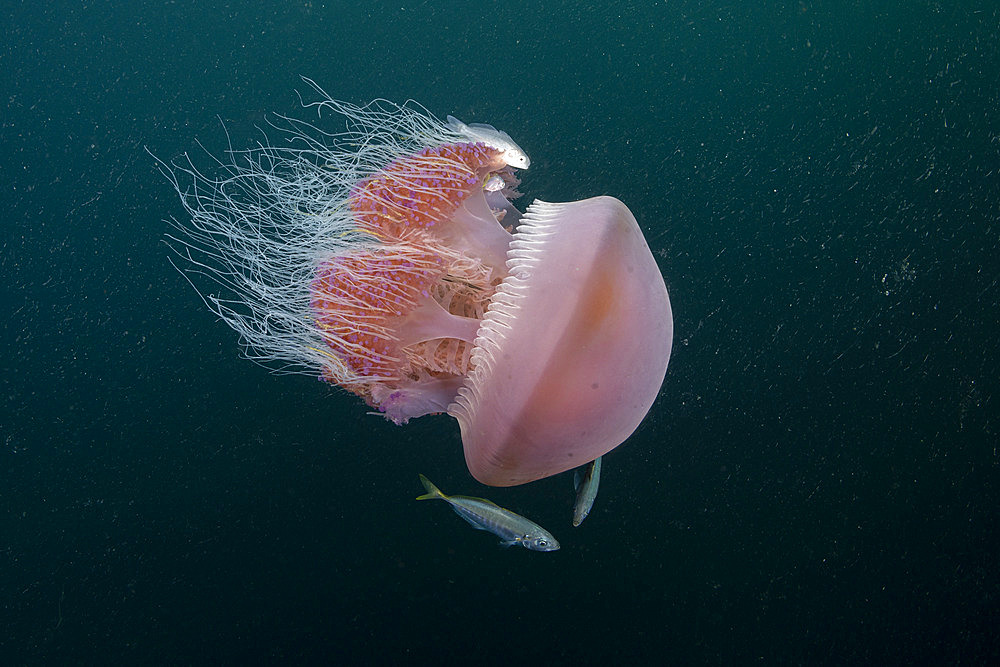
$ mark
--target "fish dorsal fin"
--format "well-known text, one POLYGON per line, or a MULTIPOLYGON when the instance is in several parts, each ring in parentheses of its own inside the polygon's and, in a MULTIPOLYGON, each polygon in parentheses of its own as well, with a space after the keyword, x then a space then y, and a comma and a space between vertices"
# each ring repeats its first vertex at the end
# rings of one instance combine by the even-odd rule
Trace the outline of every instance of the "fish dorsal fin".
POLYGON ((574 489, 579 490, 582 480, 579 470, 575 470, 574 473, 574 489))
POLYGON ((501 132, 503 131, 498 130, 493 126, 489 124, 479 123, 471 123, 467 125, 469 128, 483 130, 485 131, 502 135, 506 133, 501 132))
POLYGON ((481 123, 469 123, 467 124, 453 116, 447 115, 447 124, 452 130, 461 134, 465 134, 478 139, 486 139, 490 137, 496 137, 512 144, 515 143, 506 132, 500 130, 489 124, 481 123))
POLYGON ((450 496, 449 499, 456 500, 460 500, 473 501, 501 509, 496 503, 484 498, 475 497, 460 495, 456 495, 454 496, 450 496))

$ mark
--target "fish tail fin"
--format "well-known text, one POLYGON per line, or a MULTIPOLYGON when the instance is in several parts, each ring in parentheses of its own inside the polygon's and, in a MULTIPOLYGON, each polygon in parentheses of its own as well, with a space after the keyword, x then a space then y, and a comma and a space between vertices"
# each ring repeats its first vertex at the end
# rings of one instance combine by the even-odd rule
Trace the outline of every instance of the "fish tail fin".
POLYGON ((416 498, 416 500, 429 500, 438 499, 447 500, 447 496, 440 491, 434 484, 423 475, 419 473, 419 478, 427 493, 416 498))

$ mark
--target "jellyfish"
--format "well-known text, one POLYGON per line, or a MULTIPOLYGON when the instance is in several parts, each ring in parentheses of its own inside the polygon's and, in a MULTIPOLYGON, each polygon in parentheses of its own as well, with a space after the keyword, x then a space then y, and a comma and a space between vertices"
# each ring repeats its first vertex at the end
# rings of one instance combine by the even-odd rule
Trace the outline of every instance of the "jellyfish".
POLYGON ((398 105, 381 99, 362 107, 337 101, 308 79, 320 100, 302 104, 336 125, 274 115, 256 147, 229 151, 208 173, 187 157, 161 167, 178 192, 189 219, 171 221, 176 231, 167 237, 191 283, 206 275, 221 292, 198 291, 208 306, 239 334, 246 356, 279 372, 305 372, 352 393, 397 425, 430 413, 447 413, 458 421, 468 470, 480 483, 508 487, 547 477, 587 463, 626 441, 649 411, 665 377, 672 341, 672 313, 665 283, 634 216, 622 202, 606 195, 563 204, 534 200, 523 213, 512 202, 521 196, 519 171, 530 167, 528 157, 507 134, 490 126, 438 119, 413 101, 398 105))

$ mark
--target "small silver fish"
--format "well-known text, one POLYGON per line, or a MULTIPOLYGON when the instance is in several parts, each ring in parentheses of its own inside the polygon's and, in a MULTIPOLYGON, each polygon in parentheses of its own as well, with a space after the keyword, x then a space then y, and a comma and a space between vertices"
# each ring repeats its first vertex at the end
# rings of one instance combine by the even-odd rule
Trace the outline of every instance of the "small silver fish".
POLYGON ((476 142, 481 142, 501 152, 505 163, 509 166, 521 169, 527 169, 530 165, 530 160, 526 154, 511 138, 508 134, 487 124, 466 124, 454 117, 449 115, 446 120, 451 130, 476 142))
POLYGON ((489 531, 500 537, 504 546, 519 544, 530 550, 543 551, 554 551, 560 548, 558 541, 546 530, 524 517, 500 507, 488 500, 465 496, 448 496, 444 494, 421 473, 420 480, 428 493, 417 497, 417 500, 427 500, 440 499, 450 504, 454 511, 476 529, 489 531))
POLYGON ((483 189, 487 192, 495 192, 503 190, 506 186, 506 183, 502 177, 498 174, 494 173, 484 182, 483 189))
POLYGON ((582 477, 578 468, 574 475, 574 485, 577 491, 577 498, 574 506, 573 527, 579 526, 588 515, 597 496, 600 478, 601 466, 601 457, 599 457, 591 462, 582 477))

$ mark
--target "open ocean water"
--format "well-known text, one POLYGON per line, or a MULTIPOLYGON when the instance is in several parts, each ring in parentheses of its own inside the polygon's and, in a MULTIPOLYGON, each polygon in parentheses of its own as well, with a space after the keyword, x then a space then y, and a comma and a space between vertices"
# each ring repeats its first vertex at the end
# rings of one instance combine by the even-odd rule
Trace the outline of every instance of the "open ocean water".
POLYGON ((995 2, 600 2, 281 2, 14 2, 2 9, 0 147, 0 305, 0 661, 4 664, 590 664, 594 663, 995 664, 1000 656, 998 391, 1000 290, 1000 13, 995 2), (338 100, 416 99, 437 115, 493 124, 509 133, 532 157, 519 204, 614 194, 635 212, 665 277, 675 314, 674 352, 659 399, 633 438, 605 458, 602 488, 588 521, 571 528, 572 475, 510 489, 482 488, 466 472, 456 422, 428 416, 401 428, 368 414, 358 399, 304 376, 277 376, 241 358, 237 337, 214 317, 167 260, 165 219, 184 212, 145 148, 163 159, 225 147, 224 123, 236 148, 251 146, 268 112, 306 116, 294 91, 308 95, 300 76, 312 77, 338 100), (467 527, 442 504, 417 503, 419 471, 450 493, 486 496, 541 523, 563 543, 555 554, 499 548, 495 538, 467 527))

